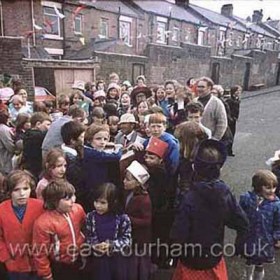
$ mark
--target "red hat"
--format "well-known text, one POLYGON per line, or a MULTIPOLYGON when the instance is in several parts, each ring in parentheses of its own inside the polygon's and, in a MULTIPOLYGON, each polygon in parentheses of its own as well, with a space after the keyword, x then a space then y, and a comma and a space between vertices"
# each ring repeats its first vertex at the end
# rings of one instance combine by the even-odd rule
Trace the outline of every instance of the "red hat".
POLYGON ((154 137, 152 136, 149 141, 147 148, 146 146, 146 151, 154 154, 161 158, 164 158, 164 156, 167 150, 168 146, 169 145, 165 142, 156 137, 154 137))

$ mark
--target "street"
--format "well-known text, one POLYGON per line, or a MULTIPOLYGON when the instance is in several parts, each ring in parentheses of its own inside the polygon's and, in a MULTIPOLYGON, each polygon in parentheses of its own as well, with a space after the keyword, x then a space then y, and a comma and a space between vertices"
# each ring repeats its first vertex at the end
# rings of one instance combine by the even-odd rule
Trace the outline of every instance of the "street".
MULTIPOLYGON (((242 99, 240 117, 237 127, 237 132, 234 144, 234 149, 235 157, 229 157, 222 171, 222 178, 232 189, 238 199, 240 194, 251 189, 251 178, 253 174, 257 169, 268 168, 265 164, 266 160, 274 155, 275 150, 280 149, 278 130, 278 122, 280 119, 280 112, 279 108, 280 98, 280 91, 276 91, 266 94, 256 95, 252 97, 242 99)), ((244 260, 235 257, 227 258, 227 263, 229 280, 240 280, 242 275, 244 260)), ((280 251, 278 251, 276 257, 276 264, 267 266, 265 272, 265 280, 278 280, 280 275, 280 251)), ((171 279, 172 271, 159 271, 154 279, 171 279)), ((225 239, 225 244, 234 242, 235 235, 234 231, 226 230, 225 239)), ((231 255, 232 251, 229 246, 227 253, 231 255)))

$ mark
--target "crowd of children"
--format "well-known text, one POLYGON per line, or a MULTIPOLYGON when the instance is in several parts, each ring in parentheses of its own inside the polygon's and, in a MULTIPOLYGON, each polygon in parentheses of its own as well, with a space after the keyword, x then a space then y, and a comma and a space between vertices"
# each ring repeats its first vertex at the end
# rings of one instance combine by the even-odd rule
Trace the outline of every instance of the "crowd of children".
MULTIPOLYGON (((27 92, 20 83, 16 83, 15 94, 7 104, 0 103, 0 234, 0 280, 74 280, 78 279, 95 280, 148 280, 157 268, 169 268, 176 265, 173 280, 196 279, 227 279, 227 272, 223 254, 224 230, 225 226, 237 231, 236 253, 246 258, 243 279, 253 280, 264 279, 264 263, 274 263, 274 247, 280 247, 280 229, 279 172, 280 152, 266 162, 272 170, 258 170, 252 178, 252 190, 242 195, 238 204, 226 183, 220 179, 220 171, 228 156, 233 156, 232 145, 239 113, 241 86, 233 86, 226 95, 220 86, 213 87, 210 78, 189 79, 184 87, 174 80, 166 81, 164 85, 148 87, 144 76, 139 76, 134 87, 127 81, 120 83, 118 75, 112 72, 107 88, 103 79, 93 83, 74 82, 72 93, 58 95, 56 106, 45 102, 27 102, 27 92), (215 132, 203 122, 204 110, 213 94, 223 101, 214 101, 227 112, 227 129, 220 141, 211 137, 215 132), (197 93, 203 86, 198 81, 207 82, 211 87, 211 94, 197 99, 197 93), (181 251, 175 255, 172 249, 174 245, 181 246, 181 251)), ((208 105, 207 114, 212 115, 208 105)))

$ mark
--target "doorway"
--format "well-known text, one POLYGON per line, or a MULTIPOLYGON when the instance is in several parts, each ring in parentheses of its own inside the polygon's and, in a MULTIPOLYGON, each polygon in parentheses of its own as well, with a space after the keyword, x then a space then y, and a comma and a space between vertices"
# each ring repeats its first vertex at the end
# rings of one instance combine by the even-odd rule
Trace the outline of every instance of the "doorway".
POLYGON ((220 63, 215 62, 215 63, 212 64, 212 71, 211 78, 215 84, 219 84, 220 70, 220 63))
POLYGON ((243 88, 244 90, 248 90, 249 88, 250 71, 251 65, 250 63, 246 63, 245 68, 244 78, 243 83, 243 88))

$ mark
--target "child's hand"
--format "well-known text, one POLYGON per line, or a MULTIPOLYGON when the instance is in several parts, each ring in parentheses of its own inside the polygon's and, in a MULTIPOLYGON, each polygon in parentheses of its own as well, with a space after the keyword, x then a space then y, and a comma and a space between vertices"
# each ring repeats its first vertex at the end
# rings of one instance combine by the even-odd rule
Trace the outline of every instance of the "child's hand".
POLYGON ((144 146, 140 143, 135 142, 131 144, 132 145, 128 147, 130 148, 137 151, 143 151, 144 150, 144 146))

